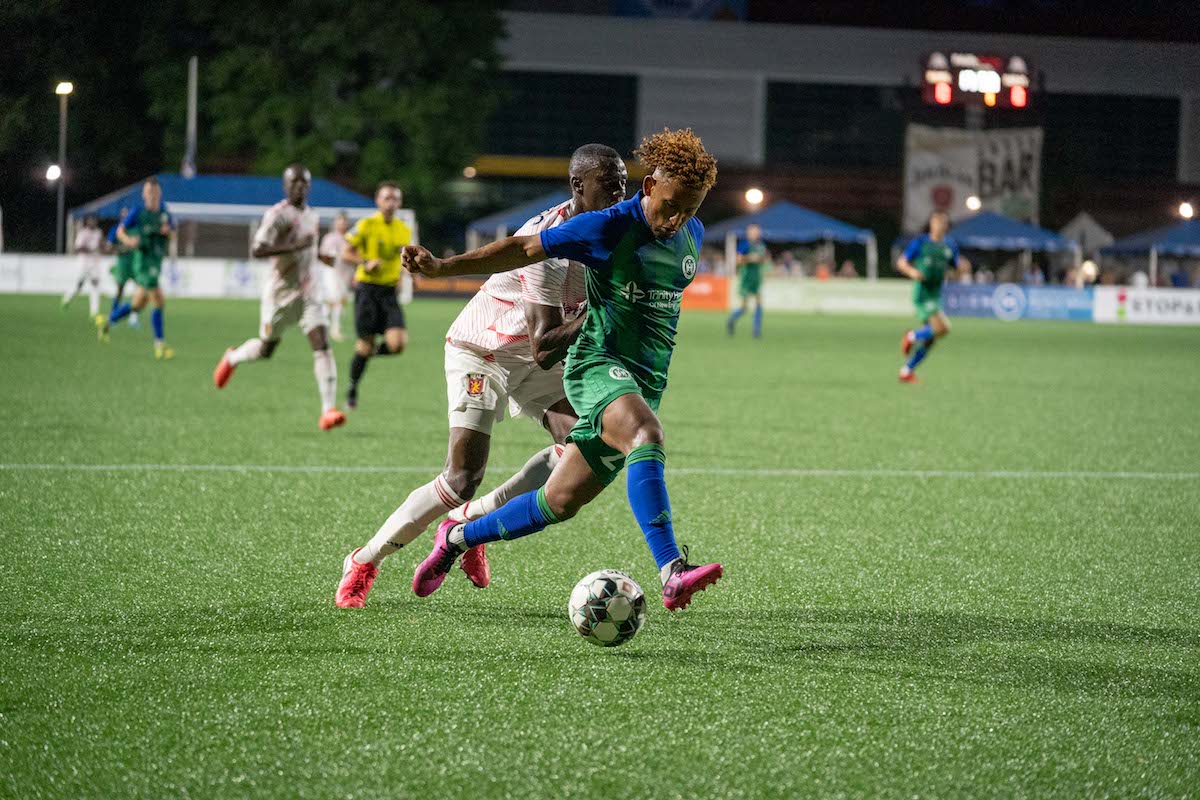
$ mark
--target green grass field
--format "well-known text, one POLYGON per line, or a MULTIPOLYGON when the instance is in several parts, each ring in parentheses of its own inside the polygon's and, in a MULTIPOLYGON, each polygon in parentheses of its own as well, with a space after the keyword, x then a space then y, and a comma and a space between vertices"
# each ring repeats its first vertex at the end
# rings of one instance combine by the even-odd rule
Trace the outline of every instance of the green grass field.
MULTIPOLYGON (((210 371, 223 349, 256 330, 255 302, 177 301, 168 306, 168 337, 180 354, 172 363, 154 362, 148 333, 120 329, 101 347, 81 306, 64 316, 50 297, 0 297, 0 404, 5 409, 0 472, 0 797, 368 798, 1195 797, 1200 783, 1200 331, 962 320, 922 367, 919 386, 896 383, 903 320, 769 315, 765 340, 726 339, 719 314, 685 314, 663 411, 678 537, 700 558, 724 562, 727 578, 678 616, 662 610, 654 565, 628 508, 622 479, 573 522, 492 550, 493 586, 479 592, 456 570, 434 597, 419 601, 409 589, 413 567, 428 552, 428 534, 387 562, 364 611, 340 611, 331 603, 343 558, 443 461, 446 436, 442 336, 461 303, 425 300, 410 309, 412 348, 403 358, 371 362, 359 409, 344 429, 321 434, 308 345, 293 333, 271 363, 242 366, 225 392, 212 388, 210 371), (581 576, 605 566, 627 570, 648 590, 647 625, 631 644, 611 651, 588 645, 569 628, 564 606, 581 576)), ((546 442, 534 425, 516 420, 498 428, 489 487, 546 442)), ((350 350, 337 349, 343 387, 350 350)))

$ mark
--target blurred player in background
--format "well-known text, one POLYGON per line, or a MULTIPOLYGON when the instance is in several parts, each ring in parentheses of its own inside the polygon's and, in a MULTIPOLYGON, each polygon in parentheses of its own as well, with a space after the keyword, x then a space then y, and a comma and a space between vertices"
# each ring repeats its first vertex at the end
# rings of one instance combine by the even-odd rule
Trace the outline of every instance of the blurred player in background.
POLYGON ((405 319, 397 297, 401 249, 411 241, 412 233, 408 226, 394 216, 401 203, 401 191, 393 182, 383 182, 378 186, 375 197, 378 213, 360 220, 346 237, 348 245, 344 252, 344 258, 356 266, 355 313, 356 337, 355 352, 351 363, 347 405, 352 409, 357 407, 359 386, 370 358, 375 355, 397 355, 403 352, 407 343, 405 319), (381 334, 384 341, 376 341, 381 334))
POLYGON ((137 287, 131 302, 116 305, 107 319, 98 316, 97 323, 102 341, 107 339, 109 328, 134 311, 140 311, 150 301, 154 305, 151 315, 154 338, 154 351, 156 360, 167 360, 174 357, 174 350, 164 342, 164 296, 159 284, 161 269, 174 228, 174 222, 162 199, 162 190, 156 178, 150 177, 142 184, 143 205, 132 208, 117 229, 117 241, 132 250, 132 277, 137 287))
POLYGON ((929 232, 913 239, 898 260, 896 266, 898 272, 915 281, 913 299, 916 315, 923 325, 906 333, 902 341, 902 353, 909 357, 899 373, 899 380, 908 383, 916 383, 915 369, 928 354, 936 341, 948 335, 951 327, 941 305, 942 285, 950 268, 955 267, 961 272, 970 273, 970 262, 960 257, 957 243, 947 236, 949 217, 945 211, 935 211, 930 217, 929 232))
POLYGON ((343 210, 335 218, 333 228, 322 237, 318 251, 318 257, 327 268, 321 270, 321 281, 326 309, 330 318, 330 332, 332 340, 340 343, 344 338, 341 327, 342 312, 346 301, 350 294, 354 276, 354 266, 343 259, 349 225, 347 214, 343 210))
POLYGON ((716 161, 691 130, 663 131, 644 141, 636 154, 648 173, 637 196, 603 211, 581 214, 559 226, 532 235, 509 237, 466 254, 443 260, 418 247, 405 248, 405 264, 429 276, 499 273, 552 257, 581 261, 586 267, 587 313, 579 338, 569 351, 564 379, 567 396, 580 419, 567 438, 568 446, 545 486, 515 498, 496 511, 464 525, 450 518, 439 526, 432 551, 417 569, 412 584, 419 597, 435 592, 458 557, 479 544, 522 537, 568 519, 598 496, 626 464, 628 501, 658 568, 667 610, 685 609, 695 593, 718 581, 724 572, 720 564, 691 565, 676 543, 665 477, 664 431, 656 412, 665 389, 684 289, 695 278, 704 227, 694 216, 716 179, 716 161))
MULTIPOLYGON (((515 497, 543 486, 560 458, 567 435, 578 420, 565 394, 562 361, 584 323, 585 281, 583 264, 562 259, 548 258, 516 270, 492 276, 466 306, 448 331, 445 357, 450 433, 446 468, 434 480, 413 491, 366 545, 347 555, 335 602, 339 607, 362 607, 383 559, 418 537, 431 522, 449 511, 452 518, 462 522, 484 516, 515 497), (544 426, 556 443, 533 456, 520 471, 483 498, 471 501, 483 478, 488 459, 493 425, 503 420, 509 407, 544 426)), ((532 236, 560 225, 580 213, 604 209, 625 198, 626 166, 615 149, 594 143, 576 150, 570 161, 569 176, 572 198, 526 222, 516 236, 532 236)), ((482 588, 491 581, 484 544, 467 551, 461 566, 473 583, 482 588)))
POLYGON ((88 215, 75 237, 74 248, 80 269, 77 281, 73 289, 63 295, 61 307, 64 312, 82 290, 85 283, 89 284, 89 316, 93 318, 99 314, 100 300, 100 258, 103 241, 103 234, 99 227, 96 217, 88 215))
POLYGON ((748 311, 751 297, 754 301, 753 332, 754 339, 761 336, 763 313, 761 288, 763 272, 770 260, 770 255, 762 239, 760 225, 752 224, 747 227, 745 240, 739 244, 737 258, 738 292, 742 305, 733 311, 727 322, 727 331, 730 336, 734 334, 737 321, 748 311))
POLYGON ((327 326, 319 277, 316 273, 315 255, 319 224, 317 213, 307 203, 312 180, 310 172, 301 164, 295 163, 286 168, 282 178, 285 198, 269 209, 255 234, 252 255, 256 258, 271 258, 271 274, 264 282, 260 314, 259 336, 227 350, 214 370, 213 379, 217 388, 224 388, 238 364, 271 358, 286 330, 297 324, 308 339, 313 351, 314 369, 321 406, 318 424, 323 431, 345 424, 345 415, 335 407, 337 379, 336 366, 327 337, 327 326))
MULTIPOLYGON (((129 208, 121 208, 119 214, 118 223, 111 227, 106 237, 105 243, 107 252, 116 256, 116 261, 110 269, 110 273, 115 283, 115 291, 110 308, 110 314, 121 304, 127 283, 133 279, 133 249, 121 244, 117 237, 117 231, 121 222, 129 213, 129 208)), ((131 311, 127 318, 127 324, 132 328, 140 328, 139 314, 135 311, 131 311)), ((98 324, 103 319, 97 316, 98 324)), ((101 337, 102 341, 106 333, 102 332, 101 337)))

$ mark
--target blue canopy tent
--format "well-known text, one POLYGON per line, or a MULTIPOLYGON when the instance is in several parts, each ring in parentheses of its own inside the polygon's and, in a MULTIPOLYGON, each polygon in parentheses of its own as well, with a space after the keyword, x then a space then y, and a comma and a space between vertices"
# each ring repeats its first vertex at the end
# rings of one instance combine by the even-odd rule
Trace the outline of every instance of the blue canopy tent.
POLYGON ((867 253, 867 277, 874 281, 878 274, 876 237, 870 229, 859 228, 787 201, 779 201, 760 211, 730 219, 707 227, 705 237, 714 240, 725 238, 726 263, 735 263, 738 238, 744 236, 746 228, 751 225, 759 225, 764 241, 778 243, 838 242, 865 245, 867 253))
POLYGON ((1179 257, 1200 257, 1200 220, 1192 219, 1133 235, 1119 240, 1101 250, 1101 255, 1132 255, 1149 254, 1150 285, 1157 285, 1157 264, 1159 255, 1179 257))
MULTIPOLYGON (((241 225, 256 226, 268 209, 283 198, 281 178, 237 175, 199 175, 189 179, 173 173, 161 173, 156 176, 163 190, 164 201, 177 221, 222 225, 241 225)), ((313 178, 309 202, 324 224, 330 222, 339 211, 345 211, 352 221, 375 213, 375 206, 372 199, 324 179, 313 178)), ((121 210, 141 202, 142 180, 72 209, 69 216, 70 229, 67 241, 74 242, 74 223, 88 215, 110 220, 117 218, 121 210)), ((415 225, 415 219, 410 210, 402 210, 398 213, 409 225, 415 225)))
POLYGON ((479 247, 484 238, 501 239, 518 229, 527 221, 546 209, 556 206, 570 199, 571 195, 565 191, 557 191, 516 206, 494 213, 471 222, 467 228, 467 249, 471 250, 479 247))
POLYGON ((1079 254, 1078 243, 1053 231, 988 211, 983 211, 954 225, 949 232, 949 236, 955 239, 961 247, 984 250, 1059 252, 1071 252, 1079 254))

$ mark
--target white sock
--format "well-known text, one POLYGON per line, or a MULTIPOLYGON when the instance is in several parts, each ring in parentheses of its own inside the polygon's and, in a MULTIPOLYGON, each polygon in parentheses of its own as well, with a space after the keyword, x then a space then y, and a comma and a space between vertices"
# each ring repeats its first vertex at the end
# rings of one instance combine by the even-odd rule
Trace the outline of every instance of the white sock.
POLYGON ((342 303, 337 303, 332 305, 331 312, 331 330, 340 334, 341 332, 341 327, 342 303))
POLYGON ((481 498, 475 499, 457 508, 449 514, 450 518, 460 522, 465 522, 477 519, 498 509, 512 498, 544 486, 565 448, 561 445, 553 445, 532 456, 521 469, 502 484, 481 498))
POLYGON ((316 379, 323 413, 334 407, 336 394, 337 380, 337 374, 336 365, 331 351, 329 348, 313 352, 314 362, 314 372, 316 379))
POLYGON ((263 341, 258 338, 252 338, 230 352, 227 357, 231 365, 235 365, 260 359, 262 355, 263 341))
POLYGON ((436 518, 464 502, 451 488, 443 475, 439 474, 433 481, 412 491, 403 504, 392 514, 366 546, 357 553, 355 559, 357 563, 373 562, 376 566, 386 557, 418 537, 436 518))
POLYGON ((136 311, 132 311, 128 318, 130 326, 136 326, 139 322, 139 313, 136 311))
POLYGON ((92 281, 89 294, 89 314, 94 317, 99 314, 101 294, 98 281, 92 281))

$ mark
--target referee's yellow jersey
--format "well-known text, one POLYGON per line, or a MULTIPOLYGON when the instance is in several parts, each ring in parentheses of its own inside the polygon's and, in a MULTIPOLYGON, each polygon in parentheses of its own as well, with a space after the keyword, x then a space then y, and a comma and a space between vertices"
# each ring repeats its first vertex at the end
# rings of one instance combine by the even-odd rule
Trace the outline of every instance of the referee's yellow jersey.
POLYGON ((356 282, 395 286, 399 280, 401 248, 411 242, 411 229, 396 217, 389 223, 384 220, 382 212, 378 212, 372 216, 359 220, 351 231, 346 234, 346 239, 365 260, 380 259, 380 266, 368 273, 361 264, 355 274, 356 282))

